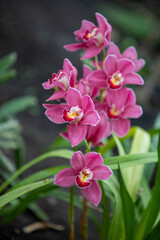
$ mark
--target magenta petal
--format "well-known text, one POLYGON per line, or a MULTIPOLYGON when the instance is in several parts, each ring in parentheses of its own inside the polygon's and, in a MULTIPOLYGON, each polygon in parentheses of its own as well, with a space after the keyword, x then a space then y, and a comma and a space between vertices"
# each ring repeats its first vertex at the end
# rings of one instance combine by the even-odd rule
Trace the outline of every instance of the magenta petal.
POLYGON ((142 69, 145 64, 145 60, 143 59, 138 59, 136 62, 135 67, 135 71, 138 72, 141 70, 141 67, 142 69))
POLYGON ((90 111, 94 111, 95 109, 94 103, 93 102, 90 96, 86 94, 86 96, 85 94, 82 98, 82 108, 84 112, 85 113, 90 111))
POLYGON ((53 95, 46 100, 47 101, 56 100, 60 100, 60 99, 65 97, 67 94, 67 92, 59 91, 55 91, 53 95))
POLYGON ((111 42, 107 50, 107 55, 114 55, 118 58, 116 59, 120 58, 120 53, 119 48, 115 45, 117 44, 115 44, 112 42, 111 42))
POLYGON ((101 195, 102 195, 100 186, 99 185, 97 182, 93 180, 91 186, 87 188, 83 189, 81 189, 81 191, 83 195, 88 201, 96 206, 100 203, 101 199, 101 195))
POLYGON ((112 104, 115 104, 117 109, 121 110, 124 106, 126 102, 126 100, 128 96, 128 89, 124 87, 119 90, 114 91, 110 90, 107 91, 107 100, 109 105, 112 106, 112 104))
POLYGON ((75 51, 79 50, 79 49, 84 47, 84 44, 82 43, 77 43, 73 44, 65 45, 64 48, 69 51, 75 51))
POLYGON ((133 62, 127 59, 119 59, 118 62, 118 69, 122 74, 124 76, 126 74, 134 72, 135 68, 135 66, 133 62))
POLYGON ((82 105, 82 96, 81 94, 77 89, 73 88, 70 87, 68 90, 67 98, 67 102, 69 106, 79 106, 81 109, 82 105))
POLYGON ((92 71, 87 65, 83 65, 83 79, 86 79, 87 77, 92 71))
POLYGON ((81 60, 91 58, 99 54, 103 47, 92 46, 94 47, 90 47, 86 49, 85 48, 85 53, 82 57, 81 60))
POLYGON ((126 118, 137 118, 141 116, 143 112, 141 106, 137 105, 134 105, 126 107, 124 111, 121 115, 121 117, 126 118))
POLYGON ((56 176, 54 181, 54 185, 55 184, 62 187, 70 187, 75 185, 75 181, 76 173, 74 169, 72 168, 68 168, 61 170, 56 176))
POLYGON ((107 166, 103 165, 104 166, 96 166, 93 170, 92 168, 93 177, 94 179, 101 180, 107 180, 112 174, 112 173, 111 169, 107 166))
POLYGON ((96 18, 99 26, 102 32, 105 33, 105 31, 109 28, 111 28, 110 24, 108 23, 106 18, 102 15, 98 13, 94 14, 96 15, 96 18))
POLYGON ((127 136, 125 135, 129 132, 130 126, 130 120, 126 119, 119 119, 117 120, 112 120, 111 123, 111 127, 112 131, 120 137, 122 137, 127 136))
POLYGON ((109 76, 113 76, 111 75, 114 74, 118 69, 117 70, 118 65, 117 64, 117 60, 116 56, 112 55, 109 55, 109 56, 105 58, 104 63, 104 68, 107 72, 109 76))
POLYGON ((84 139, 86 135, 87 130, 87 126, 82 125, 78 125, 74 124, 72 125, 68 125, 67 128, 68 136, 72 146, 73 147, 81 143, 84 139))
POLYGON ((47 109, 45 113, 46 115, 49 119, 50 120, 55 123, 60 124, 60 123, 64 123, 64 121, 62 116, 63 111, 67 105, 65 103, 63 104, 43 104, 43 106, 47 109))
POLYGON ((129 74, 125 74, 124 79, 124 84, 132 84, 143 85, 144 83, 144 82, 140 75, 136 73, 127 73, 129 74))
POLYGON ((128 48, 123 52, 122 57, 124 58, 128 58, 134 61, 137 59, 137 51, 136 50, 133 46, 128 48))
POLYGON ((84 116, 80 123, 81 124, 85 125, 96 126, 99 121, 100 121, 100 117, 97 111, 89 111, 91 112, 87 112, 84 116))
POLYGON ((78 175, 80 171, 83 170, 84 166, 85 168, 84 157, 81 151, 78 151, 74 153, 71 159, 71 164, 72 166, 75 170, 78 175))
POLYGON ((88 152, 90 153, 85 154, 84 158, 85 164, 86 167, 92 170, 94 168, 97 166, 104 164, 103 163, 103 159, 100 153, 92 152, 88 152))
POLYGON ((96 70, 90 73, 87 78, 87 81, 93 86, 101 88, 106 88, 107 86, 107 75, 104 70, 100 69, 101 70, 96 70))

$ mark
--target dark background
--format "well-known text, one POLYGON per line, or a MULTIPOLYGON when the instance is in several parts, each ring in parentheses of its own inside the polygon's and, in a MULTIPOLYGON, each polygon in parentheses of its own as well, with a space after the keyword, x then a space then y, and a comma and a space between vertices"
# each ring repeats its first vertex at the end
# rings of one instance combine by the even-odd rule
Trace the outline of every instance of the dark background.
MULTIPOLYGON (((95 12, 99 12, 103 14, 113 26, 112 41, 115 41, 123 49, 130 45, 134 45, 138 50, 139 57, 146 59, 146 66, 141 73, 144 79, 145 83, 144 87, 140 86, 135 88, 138 103, 142 105, 144 113, 140 119, 132 121, 132 124, 148 129, 152 127, 160 108, 160 82, 159 78, 160 74, 160 8, 158 0, 138 1, 125 1, 65 0, 13 0, 0 0, 0 58, 12 52, 17 52, 18 56, 15 66, 18 72, 17 77, 0 87, 0 104, 19 96, 28 95, 33 95, 37 97, 39 105, 29 112, 23 112, 17 116, 23 128, 23 135, 26 145, 27 153, 26 162, 44 152, 47 147, 55 138, 59 133, 63 126, 54 124, 46 118, 42 105, 52 92, 46 91, 42 88, 42 83, 48 79, 52 73, 62 69, 64 58, 68 58, 78 70, 78 78, 82 77, 82 64, 80 60, 80 52, 71 53, 66 51, 63 47, 63 45, 75 42, 73 32, 80 28, 81 22, 84 19, 90 20, 96 24, 95 12), (149 23, 144 24, 144 29, 148 28, 147 33, 142 34, 140 27, 142 23, 141 20, 137 23, 132 23, 130 29, 118 24, 117 17, 119 13, 115 12, 115 9, 123 9, 119 11, 123 19, 123 11, 133 14, 137 14, 143 18, 148 19, 149 23), (134 32, 134 28, 139 30, 139 34, 134 32)), ((51 220, 55 223, 60 223, 66 227, 66 231, 61 233, 55 231, 45 230, 39 231, 31 235, 22 234, 18 235, 15 234, 15 228, 20 228, 36 220, 28 213, 24 214, 12 223, 3 227, 3 231, 0 232, 1 239, 51 239, 67 239, 68 230, 67 215, 67 205, 55 199, 49 199, 38 202, 43 208, 45 204, 45 210, 51 216, 51 220)), ((41 165, 41 168, 58 164, 54 160, 41 165)), ((90 239, 97 239, 95 231, 90 229, 90 239)), ((79 211, 75 222, 78 224, 79 211)), ((38 170, 33 167, 33 171, 38 170)), ((91 222, 90 228, 93 228, 91 222)))

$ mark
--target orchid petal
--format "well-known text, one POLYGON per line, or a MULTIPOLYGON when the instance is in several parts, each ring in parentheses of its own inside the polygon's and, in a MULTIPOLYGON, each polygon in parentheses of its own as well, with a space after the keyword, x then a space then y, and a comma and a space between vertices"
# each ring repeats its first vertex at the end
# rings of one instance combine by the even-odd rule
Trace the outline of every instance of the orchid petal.
POLYGON ((71 164, 72 166, 75 170, 78 175, 79 173, 85 166, 84 157, 81 151, 78 151, 74 153, 71 159, 71 164))
POLYGON ((111 123, 111 127, 112 131, 120 137, 122 137, 127 136, 125 135, 129 132, 130 126, 130 120, 126 119, 119 119, 117 120, 112 120, 111 123))
POLYGON ((107 86, 107 76, 106 72, 102 69, 98 69, 100 70, 96 70, 90 73, 87 78, 87 81, 93 86, 101 88, 106 88, 107 86))
POLYGON ((72 146, 73 147, 81 143, 84 139, 86 135, 87 130, 87 126, 82 125, 72 124, 73 125, 68 125, 67 128, 68 136, 72 146))
POLYGON ((49 119, 50 120, 55 123, 60 124, 60 123, 64 123, 64 121, 62 116, 63 111, 67 105, 65 103, 63 104, 43 104, 43 106, 47 109, 45 113, 46 115, 49 119))
POLYGON ((107 71, 108 75, 108 76, 112 76, 117 70, 118 65, 117 64, 117 60, 116 56, 112 55, 109 55, 105 58, 104 63, 104 70, 107 71))
POLYGON ((125 108, 125 110, 121 115, 122 118, 137 118, 141 116, 143 112, 141 106, 137 105, 131 105, 133 106, 129 106, 125 108))
POLYGON ((129 73, 125 75, 124 78, 124 84, 130 84, 143 85, 144 83, 144 82, 140 75, 136 73, 129 73))
POLYGON ((102 195, 100 186, 99 185, 96 181, 93 180, 91 186, 87 188, 83 189, 81 189, 81 191, 83 195, 88 201, 96 206, 98 205, 101 199, 101 195, 102 195))
POLYGON ((54 181, 54 185, 55 184, 62 187, 71 187, 75 185, 75 181, 76 173, 74 169, 72 168, 68 168, 61 170, 56 176, 54 181))
POLYGON ((122 73, 123 77, 124 75, 129 73, 134 72, 135 68, 135 66, 133 62, 131 60, 127 59, 119 59, 118 62, 118 70, 122 73))
POLYGON ((103 159, 100 153, 92 152, 87 153, 84 157, 85 165, 85 166, 90 169, 92 170, 94 167, 98 166, 103 164, 103 159))
POLYGON ((101 180, 107 180, 112 174, 112 173, 111 169, 107 166, 103 165, 104 166, 96 166, 93 170, 92 168, 93 177, 94 179, 101 180))
POLYGON ((79 106, 81 109, 82 105, 82 96, 81 94, 77 89, 70 87, 68 90, 67 98, 67 102, 69 106, 79 106))

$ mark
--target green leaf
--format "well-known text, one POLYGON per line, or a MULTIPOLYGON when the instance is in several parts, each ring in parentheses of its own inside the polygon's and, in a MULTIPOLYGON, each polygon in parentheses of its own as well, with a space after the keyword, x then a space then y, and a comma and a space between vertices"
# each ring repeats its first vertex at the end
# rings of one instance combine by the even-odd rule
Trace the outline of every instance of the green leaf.
POLYGON ((15 172, 15 167, 14 166, 5 154, 1 151, 0 152, 0 167, 4 169, 3 170, 11 174, 13 174, 14 170, 15 172))
POLYGON ((66 159, 70 159, 73 154, 73 151, 69 150, 66 150, 62 149, 60 150, 56 150, 49 152, 43 154, 36 158, 24 165, 14 173, 11 177, 7 179, 7 181, 3 183, 0 187, 0 192, 1 192, 14 180, 25 171, 31 167, 32 166, 39 163, 40 162, 47 159, 47 158, 56 157, 61 157, 66 159))
POLYGON ((159 133, 158 151, 158 166, 156 178, 155 183, 155 185, 153 189, 152 196, 147 207, 144 211, 142 215, 142 217, 137 227, 136 235, 135 236, 135 240, 139 240, 146 239, 146 238, 151 231, 153 227, 158 215, 160 210, 159 206, 160 200, 160 189, 159 185, 160 181, 160 135, 159 133))
POLYGON ((48 179, 46 180, 37 182, 25 185, 26 186, 22 186, 1 196, 0 199, 0 208, 4 206, 8 203, 18 198, 23 195, 32 191, 40 187, 47 185, 51 183, 53 183, 53 179, 48 179))
POLYGON ((61 170, 65 168, 70 167, 68 164, 67 166, 65 165, 66 166, 62 165, 61 166, 57 166, 42 170, 35 173, 22 180, 16 185, 11 189, 14 189, 21 186, 41 180, 48 177, 53 177, 55 175, 61 170))
POLYGON ((99 185, 100 185, 102 191, 102 195, 101 202, 103 207, 102 220, 100 235, 101 236, 101 240, 106 240, 106 236, 107 238, 109 228, 110 222, 109 210, 107 200, 105 195, 105 191, 103 186, 103 182, 101 181, 99 181, 99 185))
POLYGON ((0 84, 2 84, 7 81, 13 78, 17 75, 17 71, 14 69, 10 69, 12 70, 7 70, 9 71, 5 72, 1 75, 0 76, 0 84))
POLYGON ((118 151, 118 152, 120 156, 124 156, 125 155, 125 151, 118 137, 114 134, 112 134, 116 144, 118 151))
POLYGON ((13 99, 10 101, 4 104, 0 107, 0 119, 4 119, 15 115, 20 112, 23 111, 32 106, 35 106, 37 103, 37 99, 35 97, 31 96, 26 96, 22 97, 19 97, 15 99, 13 99))
MULTIPOLYGON (((134 166, 127 168, 123 170, 123 174, 127 189, 129 193, 133 200, 135 200, 136 196, 139 186, 143 174, 144 166, 145 165, 140 165, 142 166, 134 166)), ((138 153, 144 153, 148 152, 150 145, 151 141, 150 136, 146 131, 141 128, 139 128, 137 127, 134 135, 132 143, 130 152, 131 154, 138 153)))
POLYGON ((17 54, 16 53, 12 53, 8 55, 1 59, 0 60, 0 74, 1 74, 16 62, 17 56, 17 54))
POLYGON ((126 188, 122 175, 120 167, 119 168, 119 176, 120 190, 122 205, 124 221, 125 231, 126 239, 132 240, 133 238, 134 240, 134 233, 135 221, 134 204, 126 188))
POLYGON ((111 157, 107 159, 104 159, 104 164, 109 166, 112 170, 117 169, 118 169, 118 161, 120 164, 122 169, 127 167, 140 165, 148 163, 157 162, 157 152, 148 152, 148 153, 130 154, 128 154, 124 156, 119 156, 111 157))
POLYGON ((160 238, 160 220, 155 227, 154 227, 149 235, 146 240, 159 240, 160 238))
POLYGON ((104 180, 103 183, 104 189, 106 185, 107 189, 109 186, 110 191, 113 193, 115 201, 114 208, 113 206, 114 211, 112 221, 111 221, 108 233, 106 240, 115 240, 120 239, 123 234, 124 229, 123 228, 122 216, 121 205, 121 201, 120 194, 114 183, 112 181, 112 177, 108 180, 104 180))

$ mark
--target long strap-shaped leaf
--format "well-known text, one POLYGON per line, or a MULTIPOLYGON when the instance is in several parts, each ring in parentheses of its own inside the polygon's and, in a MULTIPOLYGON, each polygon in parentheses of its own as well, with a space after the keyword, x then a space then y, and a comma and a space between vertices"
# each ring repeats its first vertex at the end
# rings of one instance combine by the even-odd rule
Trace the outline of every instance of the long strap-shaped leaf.
POLYGON ((62 150, 57 150, 45 153, 46 154, 43 154, 36 158, 24 165, 9 178, 8 179, 7 181, 3 183, 0 187, 0 192, 1 192, 15 179, 25 171, 31 167, 32 166, 42 161, 48 159, 46 158, 56 157, 60 157, 68 159, 70 159, 73 154, 73 151, 69 150, 60 149, 62 150))
POLYGON ((14 190, 7 193, 0 197, 0 208, 4 206, 8 203, 27 193, 28 193, 40 187, 44 186, 48 184, 53 183, 53 179, 45 179, 47 180, 40 181, 22 186, 14 190))
POLYGON ((104 159, 104 164, 109 166, 112 170, 117 169, 118 169, 118 161, 120 164, 122 169, 127 167, 139 165, 149 163, 157 162, 158 157, 157 156, 157 152, 150 152, 148 153, 130 154, 129 154, 122 156, 111 157, 107 159, 104 159))
POLYGON ((158 215, 160 210, 160 185, 159 187, 160 181, 160 137, 159 135, 158 150, 158 166, 156 178, 152 196, 149 203, 147 207, 144 211, 140 222, 139 223, 137 227, 136 235, 135 236, 135 240, 141 240, 146 239, 147 236, 151 231, 158 215))

